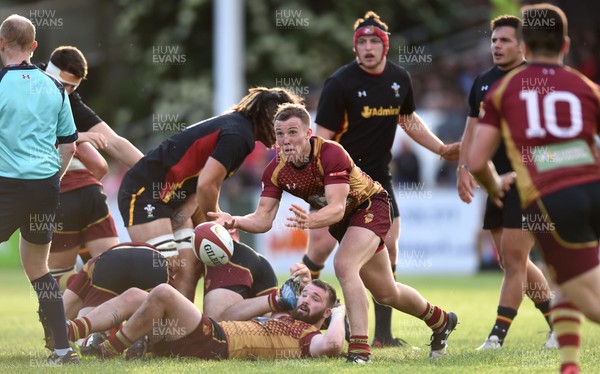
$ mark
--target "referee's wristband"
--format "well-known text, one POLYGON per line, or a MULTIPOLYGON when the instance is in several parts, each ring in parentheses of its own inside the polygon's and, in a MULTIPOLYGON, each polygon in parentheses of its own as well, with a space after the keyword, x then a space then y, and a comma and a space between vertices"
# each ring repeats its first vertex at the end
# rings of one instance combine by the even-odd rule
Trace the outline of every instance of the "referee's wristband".
POLYGON ((461 169, 465 169, 468 173, 469 171, 469 165, 467 164, 461 164, 457 166, 456 172, 458 173, 461 169))

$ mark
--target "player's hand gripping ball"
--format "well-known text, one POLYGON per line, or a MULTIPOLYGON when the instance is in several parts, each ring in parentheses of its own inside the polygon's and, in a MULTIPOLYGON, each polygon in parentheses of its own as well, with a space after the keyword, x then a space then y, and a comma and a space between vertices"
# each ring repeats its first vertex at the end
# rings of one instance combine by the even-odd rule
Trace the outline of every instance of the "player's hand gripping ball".
POLYGON ((215 222, 206 222, 196 226, 192 240, 194 253, 199 260, 208 266, 221 266, 227 264, 233 255, 234 247, 233 240, 228 231, 221 225, 215 222))

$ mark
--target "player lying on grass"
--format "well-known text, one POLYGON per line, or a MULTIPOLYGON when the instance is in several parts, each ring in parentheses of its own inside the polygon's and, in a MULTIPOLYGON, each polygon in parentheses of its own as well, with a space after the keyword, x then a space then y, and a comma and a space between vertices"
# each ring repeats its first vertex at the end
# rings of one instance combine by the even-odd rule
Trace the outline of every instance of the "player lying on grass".
MULTIPOLYGON (((216 322, 198 310, 194 304, 168 284, 159 285, 149 293, 139 289, 133 288, 103 304, 83 318, 69 322, 69 334, 72 341, 78 339, 80 331, 102 331, 128 320, 116 333, 97 347, 102 357, 118 356, 139 339, 147 335, 151 351, 160 357, 172 355, 205 359, 227 359, 231 358, 248 359, 267 359, 312 357, 340 355, 343 347, 345 306, 336 306, 336 292, 329 284, 320 280, 315 280, 304 287, 299 296, 294 288, 297 282, 288 281, 282 287, 279 298, 273 294, 245 300, 235 305, 241 319, 259 316, 269 312, 274 312, 270 318, 263 317, 247 321, 216 322), (325 319, 331 316, 331 322, 326 333, 322 335, 319 329, 325 319)), ((127 358, 138 357, 146 351, 143 345, 127 351, 127 358)))

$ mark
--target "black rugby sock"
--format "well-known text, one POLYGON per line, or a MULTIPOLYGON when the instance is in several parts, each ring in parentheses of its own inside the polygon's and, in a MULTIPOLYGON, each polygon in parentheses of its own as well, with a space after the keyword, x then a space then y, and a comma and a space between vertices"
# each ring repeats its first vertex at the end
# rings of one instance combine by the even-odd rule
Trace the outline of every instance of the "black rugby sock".
POLYGON ((312 279, 317 279, 320 277, 320 273, 321 271, 324 267, 324 265, 318 265, 313 262, 309 259, 307 255, 305 254, 302 259, 302 263, 305 264, 310 271, 312 279))
POLYGON ((62 297, 58 283, 50 273, 47 274, 35 280, 31 281, 32 286, 36 292, 39 302, 40 307, 47 320, 48 325, 52 331, 55 343, 55 349, 69 349, 70 347, 67 335, 67 330, 65 314, 62 297))
POLYGON ((498 306, 496 322, 493 328, 488 337, 494 335, 498 336, 500 344, 502 345, 510 327, 513 321, 517 314, 517 310, 508 307, 498 306))

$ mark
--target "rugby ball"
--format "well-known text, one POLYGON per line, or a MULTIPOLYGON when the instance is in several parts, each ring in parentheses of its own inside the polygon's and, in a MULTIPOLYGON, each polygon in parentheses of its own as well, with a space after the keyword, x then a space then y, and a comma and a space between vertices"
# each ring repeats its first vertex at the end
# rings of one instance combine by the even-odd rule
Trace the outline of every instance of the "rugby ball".
POLYGON ((233 255, 234 247, 233 240, 228 231, 221 225, 215 222, 205 222, 197 226, 194 230, 193 247, 196 257, 202 262, 208 266, 221 266, 227 264, 233 255))

